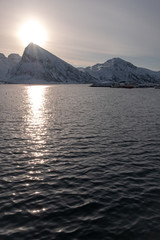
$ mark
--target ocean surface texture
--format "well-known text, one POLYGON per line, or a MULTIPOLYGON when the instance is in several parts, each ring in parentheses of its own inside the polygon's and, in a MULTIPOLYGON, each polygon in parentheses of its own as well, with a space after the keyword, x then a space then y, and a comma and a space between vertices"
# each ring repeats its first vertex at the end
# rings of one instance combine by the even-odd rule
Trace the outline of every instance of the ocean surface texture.
POLYGON ((44 86, 12 85, 0 85, 0 240, 114 240, 160 240, 160 89, 133 89, 91 88, 87 85, 48 85, 44 86))

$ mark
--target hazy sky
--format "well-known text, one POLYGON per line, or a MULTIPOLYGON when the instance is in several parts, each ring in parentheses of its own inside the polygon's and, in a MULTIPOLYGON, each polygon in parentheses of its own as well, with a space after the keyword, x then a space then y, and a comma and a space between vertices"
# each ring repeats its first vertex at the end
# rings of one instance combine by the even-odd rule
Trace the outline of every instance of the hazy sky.
POLYGON ((160 0, 0 0, 0 52, 4 53, 6 56, 11 53, 18 53, 22 55, 24 47, 18 35, 20 27, 27 21, 34 20, 40 23, 47 33, 47 40, 43 47, 59 57, 75 66, 86 66, 104 62, 109 59, 115 57, 120 57, 131 62, 136 65, 149 68, 155 70, 160 70, 160 0))

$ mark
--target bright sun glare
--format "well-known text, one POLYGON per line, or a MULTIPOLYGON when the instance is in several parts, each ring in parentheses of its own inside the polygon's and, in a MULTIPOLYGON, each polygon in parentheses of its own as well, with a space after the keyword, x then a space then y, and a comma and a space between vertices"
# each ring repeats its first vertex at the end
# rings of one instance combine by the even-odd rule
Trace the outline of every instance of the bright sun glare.
POLYGON ((34 21, 30 21, 22 25, 20 30, 19 32, 19 36, 23 44, 26 46, 31 42, 32 42, 38 45, 43 46, 46 40, 46 33, 42 26, 38 23, 34 21))

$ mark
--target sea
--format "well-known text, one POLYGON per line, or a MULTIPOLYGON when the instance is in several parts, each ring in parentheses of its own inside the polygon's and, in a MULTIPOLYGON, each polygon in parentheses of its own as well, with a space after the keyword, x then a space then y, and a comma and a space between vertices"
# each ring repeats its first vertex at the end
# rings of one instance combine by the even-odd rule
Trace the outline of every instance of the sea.
POLYGON ((0 240, 160 240, 160 90, 152 88, 136 88, 130 89, 94 87, 87 85, 66 84, 56 85, 6 85, 0 85, 0 240))

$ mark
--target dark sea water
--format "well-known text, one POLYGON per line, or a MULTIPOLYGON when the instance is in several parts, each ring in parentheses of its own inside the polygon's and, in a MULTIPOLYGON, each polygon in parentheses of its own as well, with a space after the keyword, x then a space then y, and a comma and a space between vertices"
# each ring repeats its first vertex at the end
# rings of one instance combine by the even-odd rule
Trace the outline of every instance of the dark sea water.
POLYGON ((38 86, 16 85, 0 85, 0 240, 112 240, 160 240, 160 89, 126 89, 94 88, 84 85, 56 85, 38 86))

